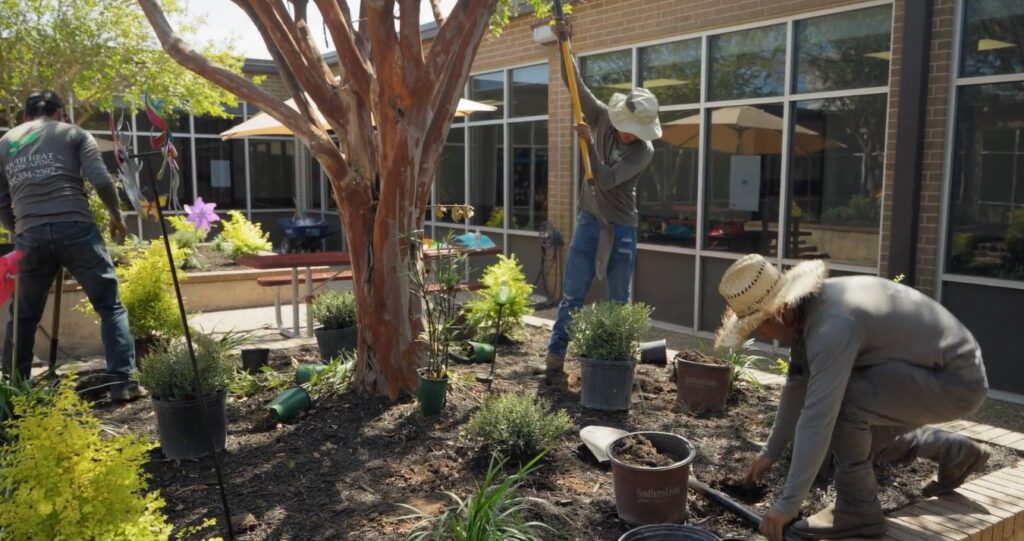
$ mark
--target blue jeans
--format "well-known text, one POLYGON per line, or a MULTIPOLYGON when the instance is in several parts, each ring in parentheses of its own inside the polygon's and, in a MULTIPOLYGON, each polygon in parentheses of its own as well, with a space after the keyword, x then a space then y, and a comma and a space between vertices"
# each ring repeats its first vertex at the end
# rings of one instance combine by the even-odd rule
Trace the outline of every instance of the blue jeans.
MULTIPOLYGON (((34 338, 59 267, 63 267, 78 281, 101 319, 101 335, 105 350, 107 371, 115 381, 127 381, 135 365, 134 343, 129 328, 127 312, 118 297, 118 284, 113 265, 102 238, 94 223, 83 222, 60 222, 36 226, 17 234, 15 240, 16 247, 24 254, 19 267, 20 295, 18 310, 18 329, 17 368, 21 377, 29 378, 34 351, 34 338)), ((11 365, 13 326, 13 301, 11 305, 12 320, 7 324, 3 350, 3 371, 6 376, 11 374, 11 365)), ((71 307, 56 307, 67 311, 71 307)))
MULTIPOLYGON (((564 358, 569 341, 568 328, 574 312, 582 307, 595 275, 595 267, 601 224, 595 215, 582 209, 577 216, 576 225, 569 249, 567 264, 563 280, 563 295, 548 346, 548 354, 564 358)), ((623 305, 631 300, 632 278, 636 255, 636 227, 615 224, 615 237, 605 279, 607 299, 623 305)))

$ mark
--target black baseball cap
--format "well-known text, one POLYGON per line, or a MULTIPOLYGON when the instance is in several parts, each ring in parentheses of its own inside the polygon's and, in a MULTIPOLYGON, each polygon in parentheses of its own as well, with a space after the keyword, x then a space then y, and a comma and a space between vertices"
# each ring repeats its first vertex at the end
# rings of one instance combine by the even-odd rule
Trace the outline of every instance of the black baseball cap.
POLYGON ((41 103, 45 104, 58 109, 63 109, 64 105, 63 102, 57 94, 49 90, 42 90, 30 94, 26 100, 26 110, 30 111, 37 107, 41 103))

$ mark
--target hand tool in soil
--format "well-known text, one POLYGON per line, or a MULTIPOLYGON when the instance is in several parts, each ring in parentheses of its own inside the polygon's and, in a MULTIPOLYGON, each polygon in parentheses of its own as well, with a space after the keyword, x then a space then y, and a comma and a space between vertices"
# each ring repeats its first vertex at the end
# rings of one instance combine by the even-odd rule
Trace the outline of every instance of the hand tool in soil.
MULTIPOLYGON (((573 120, 574 127, 583 122, 583 118, 576 78, 575 67, 571 50, 571 44, 567 36, 558 36, 563 63, 565 67, 566 77, 571 99, 573 120)), ((589 142, 581 137, 579 143, 581 155, 580 161, 584 176, 584 180, 589 183, 593 181, 593 175, 589 155, 589 142)), ((553 10, 555 21, 565 21, 562 0, 553 0, 553 10)))
MULTIPOLYGON (((688 480, 688 487, 700 493, 717 505, 759 528, 761 521, 761 516, 744 505, 736 501, 724 493, 710 487, 706 484, 696 479, 691 473, 688 480)), ((580 432, 580 437, 599 463, 609 462, 608 447, 612 442, 630 433, 624 430, 600 426, 586 426, 580 432)), ((790 533, 786 533, 783 538, 787 541, 800 541, 800 538, 790 533)))

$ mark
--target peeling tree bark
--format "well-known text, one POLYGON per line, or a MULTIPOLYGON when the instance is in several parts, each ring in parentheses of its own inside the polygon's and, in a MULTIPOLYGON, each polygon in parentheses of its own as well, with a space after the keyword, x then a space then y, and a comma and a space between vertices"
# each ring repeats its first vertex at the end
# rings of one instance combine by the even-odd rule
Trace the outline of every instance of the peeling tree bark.
POLYGON ((138 0, 165 51, 181 65, 245 100, 255 104, 293 131, 321 164, 331 184, 351 254, 354 290, 359 310, 359 345, 355 384, 359 390, 395 398, 416 388, 416 369, 425 361, 425 350, 417 340, 422 328, 419 300, 411 293, 409 273, 423 270, 413 237, 422 227, 434 172, 473 59, 499 0, 460 0, 445 21, 435 0, 430 3, 440 28, 428 55, 424 59, 419 28, 419 0, 398 0, 399 26, 394 28, 395 0, 363 0, 360 7, 361 31, 357 32, 346 5, 332 0, 314 0, 331 34, 341 69, 340 83, 327 71, 304 23, 303 9, 297 9, 298 21, 290 18, 282 0, 234 0, 255 22, 301 109, 297 112, 246 79, 210 62, 176 35, 156 0, 138 0), (344 153, 315 122, 308 106, 315 105, 339 137, 344 153))

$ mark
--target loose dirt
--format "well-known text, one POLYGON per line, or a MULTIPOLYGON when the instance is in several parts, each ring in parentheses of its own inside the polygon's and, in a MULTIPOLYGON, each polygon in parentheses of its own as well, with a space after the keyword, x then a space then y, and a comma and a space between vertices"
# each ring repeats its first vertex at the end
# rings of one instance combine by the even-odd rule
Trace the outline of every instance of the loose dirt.
POLYGON ((696 350, 691 349, 689 350, 681 351, 676 355, 675 359, 693 362, 703 364, 723 366, 729 366, 728 362, 724 360, 704 353, 696 350))
POLYGON ((652 468, 670 466, 681 459, 672 454, 660 452, 647 437, 640 435, 630 435, 615 446, 613 453, 615 457, 627 465, 652 468))

